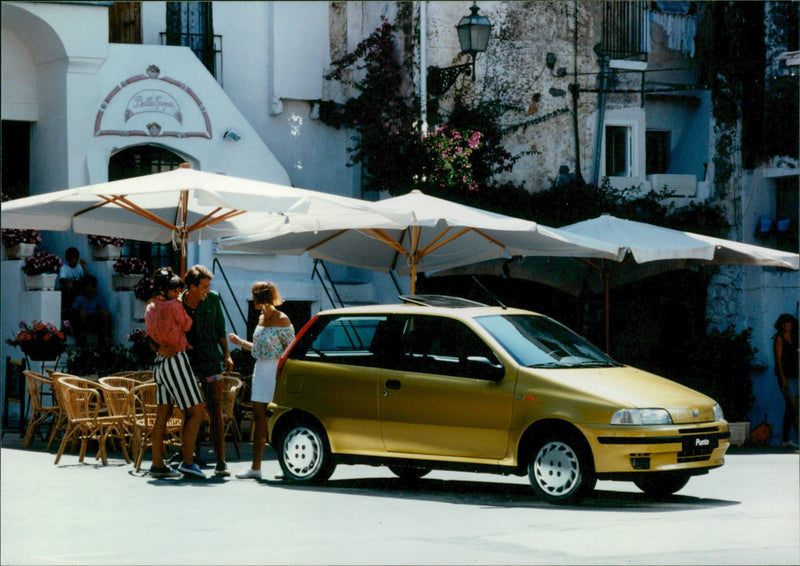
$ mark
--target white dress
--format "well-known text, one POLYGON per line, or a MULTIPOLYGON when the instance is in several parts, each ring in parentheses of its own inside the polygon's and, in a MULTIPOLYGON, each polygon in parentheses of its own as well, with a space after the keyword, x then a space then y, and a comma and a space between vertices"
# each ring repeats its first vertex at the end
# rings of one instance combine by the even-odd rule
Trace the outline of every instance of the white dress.
POLYGON ((252 355, 256 360, 252 382, 251 402, 269 403, 273 400, 276 382, 276 373, 279 358, 294 337, 294 330, 292 326, 284 327, 267 327, 258 325, 254 331, 252 355))

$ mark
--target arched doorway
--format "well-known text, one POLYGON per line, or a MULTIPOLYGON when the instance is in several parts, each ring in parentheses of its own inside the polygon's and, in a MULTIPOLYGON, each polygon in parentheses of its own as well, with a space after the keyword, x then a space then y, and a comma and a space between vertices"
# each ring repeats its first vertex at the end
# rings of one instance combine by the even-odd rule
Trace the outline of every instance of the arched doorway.
MULTIPOLYGON (((163 147, 151 145, 142 145, 126 148, 111 156, 109 163, 108 180, 112 181, 173 170, 178 168, 180 164, 186 160, 177 154, 163 147)), ((180 266, 180 258, 178 254, 170 243, 162 243, 127 240, 122 252, 123 256, 140 258, 147 262, 153 270, 160 267, 170 266, 177 271, 180 266)))

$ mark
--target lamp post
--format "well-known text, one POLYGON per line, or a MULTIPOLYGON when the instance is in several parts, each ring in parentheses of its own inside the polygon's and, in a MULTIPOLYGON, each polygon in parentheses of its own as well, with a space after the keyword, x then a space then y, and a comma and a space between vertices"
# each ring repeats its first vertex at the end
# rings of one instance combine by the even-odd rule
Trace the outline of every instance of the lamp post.
POLYGON ((427 86, 428 92, 434 96, 440 96, 447 92, 461 73, 475 78, 475 60, 478 53, 486 52, 492 25, 487 17, 478 14, 479 8, 474 2, 470 14, 463 17, 456 27, 462 53, 468 54, 471 58, 471 63, 442 68, 432 66, 428 67, 427 86))

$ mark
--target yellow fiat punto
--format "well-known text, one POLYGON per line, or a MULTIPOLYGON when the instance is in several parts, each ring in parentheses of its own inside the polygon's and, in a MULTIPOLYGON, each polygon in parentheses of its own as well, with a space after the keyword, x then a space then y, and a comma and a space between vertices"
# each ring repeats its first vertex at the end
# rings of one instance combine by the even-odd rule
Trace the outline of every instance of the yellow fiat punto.
POLYGON ((519 309, 487 306, 462 299, 431 295, 403 297, 405 304, 354 307, 319 312, 299 333, 281 359, 268 427, 270 443, 276 449, 285 480, 302 483, 327 481, 337 464, 384 465, 401 478, 417 480, 434 468, 528 476, 534 492, 550 503, 575 502, 592 490, 597 479, 631 481, 648 494, 668 495, 677 492, 693 477, 722 465, 729 442, 728 426, 719 405, 712 399, 680 384, 617 362, 561 324, 545 316, 519 309))

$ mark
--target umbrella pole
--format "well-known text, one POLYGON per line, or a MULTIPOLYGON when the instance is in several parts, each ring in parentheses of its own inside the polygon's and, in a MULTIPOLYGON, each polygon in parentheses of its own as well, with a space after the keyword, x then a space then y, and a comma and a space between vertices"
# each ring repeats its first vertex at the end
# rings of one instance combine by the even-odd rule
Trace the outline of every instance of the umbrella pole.
POLYGON ((603 270, 603 274, 605 297, 605 350, 608 354, 610 350, 610 275, 604 261, 603 270))
POLYGON ((187 235, 188 199, 189 195, 187 190, 183 190, 181 194, 180 202, 181 210, 180 243, 180 252, 181 256, 180 267, 180 277, 183 278, 186 271, 186 253, 187 235))

